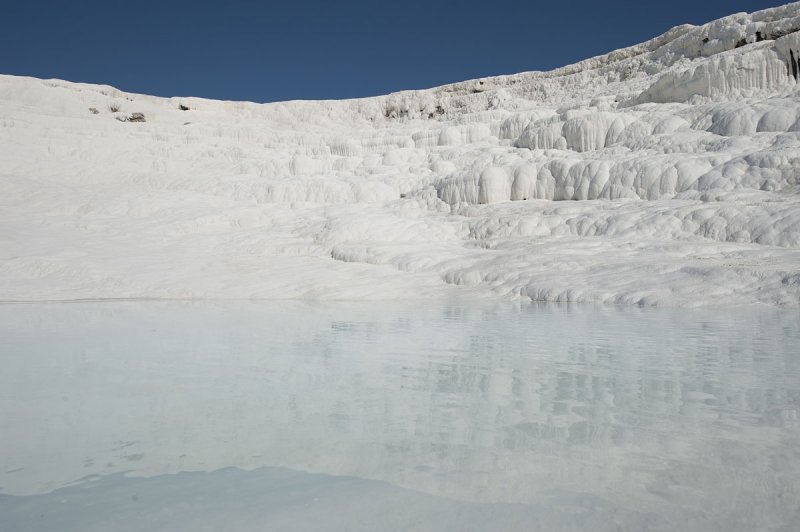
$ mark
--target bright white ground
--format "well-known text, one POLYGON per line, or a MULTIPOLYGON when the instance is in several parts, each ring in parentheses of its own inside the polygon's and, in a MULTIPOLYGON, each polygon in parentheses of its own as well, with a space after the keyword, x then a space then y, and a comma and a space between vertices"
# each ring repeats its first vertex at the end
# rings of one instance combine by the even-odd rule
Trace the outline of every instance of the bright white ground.
POLYGON ((533 72, 360 100, 291 102, 264 105, 185 98, 165 99, 125 93, 108 87, 0 75, 0 300, 61 300, 91 298, 245 298, 396 299, 463 293, 544 300, 680 306, 754 304, 800 306, 800 2, 750 15, 738 14, 699 27, 681 26, 645 43, 550 72, 533 72), (142 112, 147 122, 124 121, 142 112))

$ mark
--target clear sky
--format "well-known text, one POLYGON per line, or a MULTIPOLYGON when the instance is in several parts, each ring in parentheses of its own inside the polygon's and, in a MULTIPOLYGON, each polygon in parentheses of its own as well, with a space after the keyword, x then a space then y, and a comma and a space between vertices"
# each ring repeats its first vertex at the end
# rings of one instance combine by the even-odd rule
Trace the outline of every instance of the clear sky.
POLYGON ((668 0, 662 1, 574 0, 538 1, 472 0, 313 1, 95 0, 0 0, 0 73, 110 84, 126 91, 168 96, 195 96, 235 100, 268 101, 360 97, 406 89, 423 88, 490 75, 550 69, 646 40, 682 23, 700 24, 739 11, 753 11, 781 4, 780 0, 668 0))

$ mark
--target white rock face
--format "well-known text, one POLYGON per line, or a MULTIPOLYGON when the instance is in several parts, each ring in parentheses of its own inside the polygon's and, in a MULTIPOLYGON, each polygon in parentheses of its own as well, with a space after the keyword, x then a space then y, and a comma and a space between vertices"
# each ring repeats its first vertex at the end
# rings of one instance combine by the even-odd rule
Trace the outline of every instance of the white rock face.
POLYGON ((432 89, 357 100, 285 102, 265 105, 186 98, 165 99, 125 93, 108 87, 0 75, 0 300, 63 300, 89 298, 394 298, 469 293, 561 301, 675 305, 744 304, 800 305, 800 2, 751 14, 736 14, 699 27, 680 26, 648 42, 556 70, 474 80, 432 89), (144 113, 147 122, 122 122, 134 113, 144 113))

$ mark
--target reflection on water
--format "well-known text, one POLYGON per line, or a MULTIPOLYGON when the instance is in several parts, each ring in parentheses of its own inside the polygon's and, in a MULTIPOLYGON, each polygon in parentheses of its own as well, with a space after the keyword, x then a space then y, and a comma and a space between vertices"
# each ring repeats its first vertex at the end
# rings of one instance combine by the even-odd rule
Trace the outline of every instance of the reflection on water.
MULTIPOLYGON (((93 486, 131 482, 174 485, 170 493, 186 493, 186 485, 217 486, 239 468, 224 494, 248 485, 255 504, 274 518, 283 506, 271 499, 286 486, 274 480, 275 471, 291 472, 293 484, 313 485, 317 500, 349 491, 323 489, 331 479, 348 479, 353 498, 371 501, 359 510, 389 521, 372 521, 370 528, 465 529, 464 522, 477 529, 543 526, 567 529, 589 523, 595 529, 789 529, 800 518, 800 318, 796 311, 659 310, 581 306, 458 306, 259 304, 99 303, 0 306, 0 495, 0 516, 34 529, 27 518, 72 494, 113 493, 93 486), (389 512, 396 500, 406 500, 404 512, 389 512)), ((326 506, 318 505, 311 522, 292 521, 292 528, 314 528, 326 506)), ((243 504, 231 512, 248 513, 243 504)))

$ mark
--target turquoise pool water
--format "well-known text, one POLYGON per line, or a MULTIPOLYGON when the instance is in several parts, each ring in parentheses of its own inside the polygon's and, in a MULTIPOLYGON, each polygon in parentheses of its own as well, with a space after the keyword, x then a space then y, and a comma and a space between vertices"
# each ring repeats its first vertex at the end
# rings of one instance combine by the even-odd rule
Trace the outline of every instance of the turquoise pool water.
POLYGON ((800 314, 795 310, 646 309, 585 306, 470 303, 392 304, 101 302, 96 303, 0 305, 0 523, 3 530, 521 530, 788 530, 800 520, 800 314))

